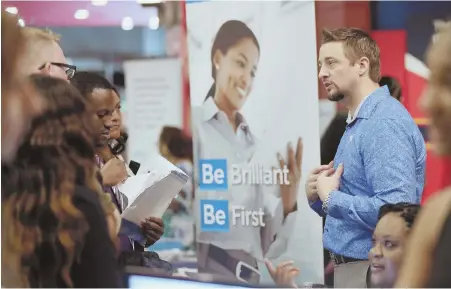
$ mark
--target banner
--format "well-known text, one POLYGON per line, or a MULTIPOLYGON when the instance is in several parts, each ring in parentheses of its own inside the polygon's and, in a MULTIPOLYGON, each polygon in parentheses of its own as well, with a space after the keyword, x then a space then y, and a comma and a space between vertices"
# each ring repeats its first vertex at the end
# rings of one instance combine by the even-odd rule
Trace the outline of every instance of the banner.
MULTIPOLYGON (((184 104, 182 86, 182 61, 177 58, 165 58, 125 61, 124 66, 127 108, 125 112, 126 127, 129 135, 127 143, 127 151, 128 159, 140 163, 142 170, 144 165, 151 165, 153 156, 157 152, 191 177, 187 184, 172 202, 162 218, 165 225, 164 236, 149 249, 155 251, 182 249, 187 250, 192 248, 194 240, 194 221, 192 211, 193 194, 192 175, 192 138, 183 132, 184 122, 184 104)), ((171 261, 172 256, 166 260, 171 261)))
POLYGON ((323 283, 322 220, 309 208, 304 190, 305 179, 310 169, 319 166, 320 160, 315 15, 314 2, 296 1, 211 1, 190 3, 186 5, 188 40, 192 127, 194 148, 197 248, 198 273, 219 274, 226 278, 234 278, 248 283, 273 284, 263 261, 268 257, 276 266, 283 261, 292 260, 301 271, 296 281, 300 285, 306 282, 323 283), (288 160, 288 146, 290 142, 295 152, 299 136, 303 141, 302 177, 297 187, 293 176, 297 169, 290 170, 288 160))
POLYGON ((129 140, 127 144, 127 154, 130 159, 140 162, 144 162, 153 155, 158 148, 159 135, 164 126, 183 127, 182 86, 181 61, 176 58, 165 58, 161 59, 150 59, 125 61, 123 66, 125 79, 125 89, 127 108, 125 115, 125 119, 129 136, 129 140))

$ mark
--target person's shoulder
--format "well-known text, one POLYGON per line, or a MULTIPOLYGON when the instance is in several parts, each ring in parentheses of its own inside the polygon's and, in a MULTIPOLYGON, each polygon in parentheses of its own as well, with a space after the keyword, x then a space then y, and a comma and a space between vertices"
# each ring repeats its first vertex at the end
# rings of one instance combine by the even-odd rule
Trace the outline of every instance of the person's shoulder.
POLYGON ((375 130, 384 130, 389 128, 394 132, 404 132, 409 134, 414 133, 420 133, 418 128, 414 120, 410 114, 404 106, 397 100, 392 97, 385 97, 374 110, 371 116, 367 121, 367 125, 371 126, 375 130))
POLYGON ((424 215, 427 216, 431 215, 431 219, 434 215, 434 218, 438 216, 446 216, 449 212, 451 209, 451 187, 448 187, 443 190, 430 197, 426 202, 423 207, 422 211, 425 211, 424 215))
POLYGON ((406 117, 410 117, 410 114, 403 104, 401 102, 390 96, 388 96, 381 99, 381 100, 375 108, 372 118, 392 119, 396 120, 397 119, 401 119, 406 117))
POLYGON ((439 192, 429 198, 423 206, 418 217, 418 224, 423 224, 422 229, 428 230, 432 236, 438 237, 438 234, 447 216, 451 209, 451 186, 439 192), (428 226, 433 224, 435 226, 428 226))
POLYGON ((108 214, 109 207, 107 207, 107 204, 103 198, 103 195, 87 187, 77 185, 74 190, 73 201, 74 206, 84 215, 90 225, 96 226, 100 225, 103 226, 106 221, 104 217, 108 214))
POLYGON ((101 203, 99 193, 96 192, 84 186, 76 185, 74 189, 73 201, 76 206, 80 208, 81 207, 85 208, 88 207, 101 207, 101 203))
POLYGON ((446 220, 449 215, 451 208, 451 187, 449 187, 440 192, 437 192, 434 196, 430 197, 422 207, 415 222, 412 233, 411 242, 413 244, 421 245, 423 250, 430 251, 434 249, 437 243, 446 220))
POLYGON ((376 108, 372 117, 372 119, 383 120, 389 120, 394 123, 397 123, 412 126, 416 126, 415 122, 410 113, 407 109, 401 102, 394 98, 390 96, 391 97, 386 97, 382 99, 382 100, 376 108))
POLYGON ((389 138, 396 134, 400 134, 401 133, 406 132, 402 123, 399 119, 393 118, 388 115, 383 114, 379 115, 374 115, 365 122, 365 127, 363 135, 370 140, 374 140, 374 137, 378 136, 380 138, 389 138))

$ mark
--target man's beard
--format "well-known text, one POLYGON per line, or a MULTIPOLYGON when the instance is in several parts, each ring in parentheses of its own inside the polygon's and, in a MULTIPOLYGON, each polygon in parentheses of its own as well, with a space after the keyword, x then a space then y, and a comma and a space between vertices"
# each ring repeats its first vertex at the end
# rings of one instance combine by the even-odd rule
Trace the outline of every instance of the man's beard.
POLYGON ((344 97, 344 95, 338 92, 337 93, 331 94, 328 95, 328 99, 331 101, 337 102, 342 100, 344 97))

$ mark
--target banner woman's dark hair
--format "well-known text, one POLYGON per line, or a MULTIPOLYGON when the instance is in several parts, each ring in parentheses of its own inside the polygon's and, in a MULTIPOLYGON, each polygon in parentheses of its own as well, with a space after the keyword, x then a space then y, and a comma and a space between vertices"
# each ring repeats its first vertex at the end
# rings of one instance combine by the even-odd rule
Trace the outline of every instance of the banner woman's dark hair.
MULTIPOLYGON (((218 31, 214 40, 213 45, 211 51, 211 61, 212 77, 215 82, 216 78, 216 70, 213 63, 214 55, 218 49, 220 51, 224 54, 226 54, 230 48, 237 44, 241 40, 249 38, 254 42, 260 52, 260 47, 257 39, 255 35, 252 31, 244 22, 237 20, 230 20, 222 24, 218 31)), ((206 96, 205 101, 209 97, 214 95, 216 89, 216 85, 214 81, 211 87, 206 96)))
POLYGON ((184 133, 181 129, 175 127, 165 126, 162 130, 160 134, 159 142, 167 146, 170 154, 175 157, 184 159, 188 159, 193 161, 193 149, 192 138, 184 133))

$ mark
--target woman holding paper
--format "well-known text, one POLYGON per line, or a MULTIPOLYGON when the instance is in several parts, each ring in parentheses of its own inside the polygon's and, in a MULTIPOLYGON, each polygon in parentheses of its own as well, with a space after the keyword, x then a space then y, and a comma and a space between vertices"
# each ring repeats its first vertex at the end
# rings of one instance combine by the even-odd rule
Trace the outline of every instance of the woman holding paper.
MULTIPOLYGON (((129 175, 124 161, 107 152, 111 152, 108 143, 111 137, 117 137, 121 126, 120 99, 117 91, 111 83, 101 76, 90 72, 77 72, 71 80, 71 82, 93 105, 97 117, 102 121, 103 125, 101 135, 103 140, 97 144, 97 153, 96 158, 101 171, 105 191, 111 195, 119 211, 122 212, 127 206, 124 196, 119 190, 117 185, 123 182, 129 175)), ((146 247, 151 245, 159 239, 163 233, 163 224, 161 219, 152 218, 143 223, 140 228, 147 241, 146 247)), ((144 251, 144 247, 127 236, 120 234, 121 247, 121 251, 144 251)))
MULTIPOLYGON (((257 267, 263 266, 263 257, 276 258, 286 252, 289 237, 294 229, 295 217, 294 213, 297 209, 297 193, 300 176, 302 152, 302 143, 300 138, 295 146, 288 144, 288 160, 284 160, 282 156, 277 154, 281 170, 288 168, 287 182, 280 186, 280 199, 263 191, 261 185, 244 183, 228 186, 228 191, 223 193, 213 190, 196 192, 196 199, 227 199, 229 206, 229 227, 228 232, 201 231, 202 223, 198 237, 198 271, 220 274, 250 283, 258 283, 260 275, 257 267), (250 226, 240 222, 233 224, 232 215, 235 208, 240 208, 245 212, 264 212, 259 226, 250 226)), ((193 112, 196 165, 199 161, 225 159, 229 165, 245 165, 249 163, 255 151, 258 141, 240 111, 245 103, 252 89, 253 82, 256 77, 260 54, 260 48, 257 38, 247 25, 240 21, 232 20, 224 23, 217 32, 211 52, 211 62, 213 83, 201 107, 193 112)), ((201 216, 205 208, 200 208, 201 216)))

